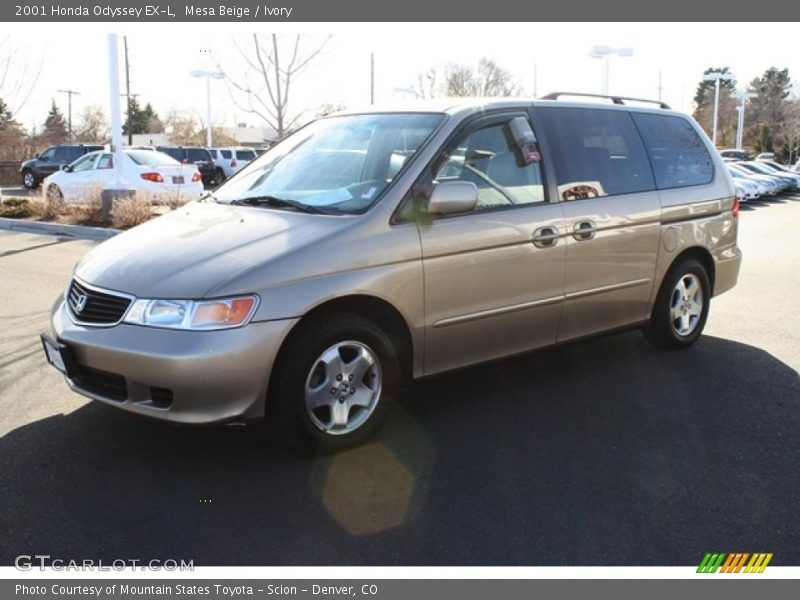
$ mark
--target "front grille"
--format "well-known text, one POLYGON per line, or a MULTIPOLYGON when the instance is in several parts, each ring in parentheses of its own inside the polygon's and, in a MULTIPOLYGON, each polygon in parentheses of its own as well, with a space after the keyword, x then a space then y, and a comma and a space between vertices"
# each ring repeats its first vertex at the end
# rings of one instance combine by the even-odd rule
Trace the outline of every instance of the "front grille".
POLYGON ((67 302, 73 317, 78 321, 83 323, 103 325, 114 324, 120 321, 131 303, 131 299, 127 297, 116 295, 112 293, 96 291, 85 286, 73 279, 68 292, 67 302))
POLYGON ((125 378, 120 375, 97 370, 78 365, 72 377, 72 381, 78 388, 115 401, 123 402, 128 398, 127 384, 125 378))

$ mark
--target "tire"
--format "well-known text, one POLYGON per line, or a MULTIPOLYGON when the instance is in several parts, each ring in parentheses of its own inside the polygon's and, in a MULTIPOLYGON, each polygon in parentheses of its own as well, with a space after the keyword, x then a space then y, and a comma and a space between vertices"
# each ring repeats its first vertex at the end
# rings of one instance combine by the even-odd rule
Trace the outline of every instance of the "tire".
POLYGON ((346 313, 334 313, 299 323, 281 350, 272 371, 267 401, 266 416, 269 425, 291 445, 305 452, 337 452, 363 443, 377 432, 386 416, 387 410, 399 393, 402 378, 397 351, 386 333, 371 321, 357 315, 346 313), (309 408, 316 403, 318 408, 309 408))
POLYGON ((695 259, 683 258, 674 264, 663 281, 654 305, 650 321, 644 330, 646 338, 655 346, 662 349, 679 349, 691 346, 701 335, 708 317, 711 295, 711 287, 708 275, 703 265, 695 259))
POLYGON ((37 187, 38 183, 34 174, 31 170, 27 169, 22 172, 22 181, 25 188, 32 190, 37 187))
POLYGON ((225 180, 226 176, 224 172, 221 168, 217 168, 215 171, 214 181, 213 185, 217 186, 222 184, 225 180))
POLYGON ((63 192, 56 184, 52 184, 48 186, 46 193, 46 199, 49 203, 58 204, 62 203, 64 200, 63 192))

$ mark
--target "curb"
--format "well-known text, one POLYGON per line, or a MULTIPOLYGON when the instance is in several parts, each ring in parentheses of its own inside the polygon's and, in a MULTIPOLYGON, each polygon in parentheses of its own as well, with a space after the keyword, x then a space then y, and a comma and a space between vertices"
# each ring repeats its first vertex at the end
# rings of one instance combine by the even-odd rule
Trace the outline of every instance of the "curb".
POLYGON ((118 234, 121 230, 116 229, 64 224, 39 222, 0 217, 0 230, 6 230, 29 233, 72 237, 78 239, 83 239, 95 241, 104 241, 118 234))

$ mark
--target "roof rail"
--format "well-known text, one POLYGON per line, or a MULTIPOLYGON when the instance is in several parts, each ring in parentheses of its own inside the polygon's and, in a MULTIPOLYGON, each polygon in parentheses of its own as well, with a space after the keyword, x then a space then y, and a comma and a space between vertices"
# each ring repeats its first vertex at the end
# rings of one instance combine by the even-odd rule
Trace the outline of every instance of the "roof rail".
POLYGON ((607 99, 611 100, 614 104, 625 105, 627 101, 639 102, 657 104, 660 108, 669 110, 671 106, 659 100, 654 100, 621 96, 585 93, 577 92, 553 92, 539 98, 545 100, 556 100, 562 96, 568 96, 585 97, 607 99))

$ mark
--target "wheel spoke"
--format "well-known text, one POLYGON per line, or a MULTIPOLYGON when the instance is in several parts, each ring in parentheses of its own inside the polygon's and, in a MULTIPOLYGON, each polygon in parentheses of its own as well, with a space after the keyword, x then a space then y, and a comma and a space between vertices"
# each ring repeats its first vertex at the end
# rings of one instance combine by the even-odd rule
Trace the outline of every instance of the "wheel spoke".
POLYGON ((374 395, 372 391, 361 385, 355 394, 351 396, 349 401, 352 406, 357 406, 365 408, 369 406, 372 401, 374 395))
POLYGON ((692 301, 688 311, 688 315, 698 317, 702 314, 702 305, 698 302, 692 301))
POLYGON ((327 376, 329 380, 334 379, 336 375, 342 373, 344 365, 339 351, 339 347, 334 347, 329 349, 319 358, 318 362, 322 362, 325 366, 327 376))
POLYGON ((347 370, 353 375, 353 383, 358 386, 362 381, 367 373, 372 367, 375 361, 370 352, 364 348, 359 348, 359 352, 355 359, 346 365, 347 370))
POLYGON ((309 409, 313 410, 323 406, 331 405, 336 400, 337 396, 330 393, 331 387, 330 383, 326 380, 323 384, 316 388, 306 390, 306 404, 309 409))
POLYGON ((341 403, 337 402, 331 406, 331 427, 339 429, 343 429, 347 428, 350 406, 346 403, 341 403))

